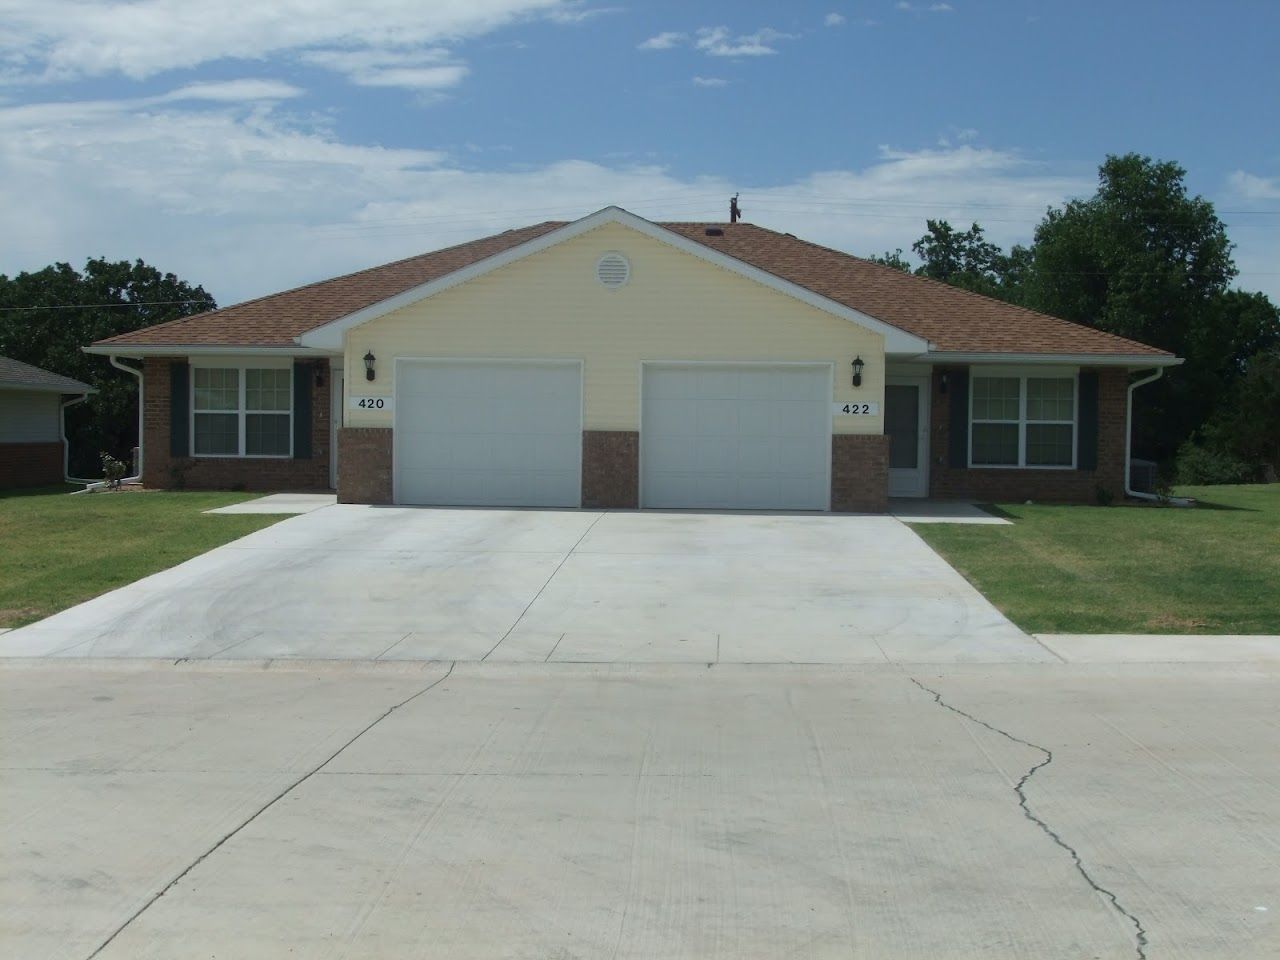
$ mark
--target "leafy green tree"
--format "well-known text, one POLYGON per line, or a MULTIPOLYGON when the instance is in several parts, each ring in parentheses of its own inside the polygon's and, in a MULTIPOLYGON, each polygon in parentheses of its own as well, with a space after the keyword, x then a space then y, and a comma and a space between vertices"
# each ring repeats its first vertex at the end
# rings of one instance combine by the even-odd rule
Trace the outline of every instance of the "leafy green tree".
POLYGON ((201 287, 191 285, 138 260, 133 262, 89 259, 81 272, 64 262, 11 277, 0 274, 0 354, 87 382, 99 391, 88 402, 67 410, 67 430, 71 443, 73 475, 96 476, 100 471, 99 453, 104 450, 123 460, 137 443, 137 396, 136 379, 110 366, 106 358, 84 354, 80 348, 97 340, 216 308, 215 300, 201 287))
POLYGON ((1208 200, 1187 194, 1184 169, 1177 164, 1129 154, 1108 157, 1099 170, 1099 187, 1094 196, 1050 210, 1036 230, 1033 260, 1025 283, 1025 303, 1030 307, 1167 349, 1187 359, 1187 364, 1144 391, 1145 415, 1138 418, 1137 444, 1161 460, 1168 457, 1227 396, 1246 359, 1270 336, 1265 330, 1265 296, 1229 293, 1228 286, 1236 274, 1226 230, 1208 200))
POLYGON ((1008 256, 997 245, 986 240, 984 229, 974 222, 968 230, 958 231, 946 221, 928 219, 926 234, 912 244, 912 249, 922 261, 921 266, 913 268, 903 256, 901 248, 868 258, 874 262, 919 276, 923 276, 976 292, 1014 302, 1021 300, 1021 286, 1031 259, 1031 250, 1016 245, 1008 256))
POLYGON ((902 247, 892 251, 887 251, 882 255, 871 255, 867 259, 875 263, 893 268, 905 273, 913 273, 910 263, 903 256, 902 247))

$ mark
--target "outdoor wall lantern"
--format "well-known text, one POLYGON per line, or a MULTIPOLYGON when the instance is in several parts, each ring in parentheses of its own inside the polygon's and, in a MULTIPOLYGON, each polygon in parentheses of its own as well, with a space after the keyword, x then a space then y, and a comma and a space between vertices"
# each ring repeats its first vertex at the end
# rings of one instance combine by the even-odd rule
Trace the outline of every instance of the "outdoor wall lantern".
POLYGON ((366 377, 369 382, 375 380, 375 358, 370 349, 363 358, 366 372, 366 377))
POLYGON ((318 361, 314 365, 314 384, 317 389, 323 388, 325 383, 324 376, 324 370, 323 363, 318 361))
POLYGON ((862 383, 862 374, 864 366, 864 362, 860 356, 856 356, 852 363, 852 385, 855 387, 860 387, 862 383))

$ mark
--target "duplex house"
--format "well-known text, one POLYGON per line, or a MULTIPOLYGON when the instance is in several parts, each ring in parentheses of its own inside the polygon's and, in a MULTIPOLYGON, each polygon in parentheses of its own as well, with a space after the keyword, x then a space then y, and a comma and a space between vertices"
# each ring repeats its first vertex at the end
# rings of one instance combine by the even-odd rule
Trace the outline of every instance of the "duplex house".
POLYGON ((336 489, 342 502, 389 504, 882 511, 890 496, 1086 501, 1125 490, 1129 406, 1135 378, 1181 361, 1154 347, 907 274, 748 223, 658 223, 610 206, 578 221, 542 223, 96 342, 88 352, 143 362, 143 482, 152 486, 336 489))

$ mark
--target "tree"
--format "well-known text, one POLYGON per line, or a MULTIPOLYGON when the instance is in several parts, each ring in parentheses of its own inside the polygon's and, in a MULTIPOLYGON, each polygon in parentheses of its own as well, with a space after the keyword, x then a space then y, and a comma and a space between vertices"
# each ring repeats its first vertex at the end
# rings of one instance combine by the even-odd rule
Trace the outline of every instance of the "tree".
POLYGON ((99 391, 89 401, 67 410, 67 430, 71 445, 73 475, 96 476, 101 470, 99 456, 102 450, 127 461, 130 449, 137 444, 137 391, 135 378, 110 366, 105 358, 84 354, 80 348, 100 339, 215 308, 216 302, 202 287, 191 285, 144 263, 90 258, 81 272, 66 263, 57 263, 34 272, 23 272, 11 278, 0 273, 0 354, 87 382, 99 391))
POLYGON ((892 251, 886 251, 882 256, 872 255, 866 259, 872 262, 898 270, 905 273, 913 273, 911 265, 903 256, 902 247, 892 251))
POLYGON ((1158 459, 1168 458, 1226 396, 1265 333, 1252 328, 1264 311, 1251 294, 1230 295, 1228 285, 1236 274, 1226 230, 1209 201, 1187 194, 1184 169, 1177 164, 1129 154, 1108 157, 1099 169, 1099 187, 1094 196, 1049 211, 1035 232, 1034 257, 1027 277, 1024 302, 1032 308, 1170 350, 1189 362, 1143 392, 1148 415, 1140 417, 1136 443, 1158 459))
POLYGON ((924 263, 914 270, 903 256, 901 248, 868 258, 874 262, 919 276, 923 276, 986 295, 1014 302, 1021 299, 1021 286, 1030 258, 1030 250, 1016 245, 1008 256, 997 245, 986 240, 984 229, 974 222, 968 230, 958 231, 946 221, 928 219, 926 234, 912 244, 912 249, 924 263))

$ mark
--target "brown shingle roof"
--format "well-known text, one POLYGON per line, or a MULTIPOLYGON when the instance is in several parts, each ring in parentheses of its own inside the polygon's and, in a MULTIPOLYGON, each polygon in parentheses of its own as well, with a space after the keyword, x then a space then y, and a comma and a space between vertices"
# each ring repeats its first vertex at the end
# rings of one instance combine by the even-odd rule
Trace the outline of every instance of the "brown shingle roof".
MULTIPOLYGON (((666 229, 930 341, 937 351, 972 353, 1024 353, 1171 356, 1154 347, 909 274, 752 224, 660 223, 666 229), (707 236, 708 226, 721 228, 723 236, 707 236)), ((165 345, 291 346, 300 334, 550 232, 565 224, 553 220, 239 304, 99 341, 100 346, 165 345)))

